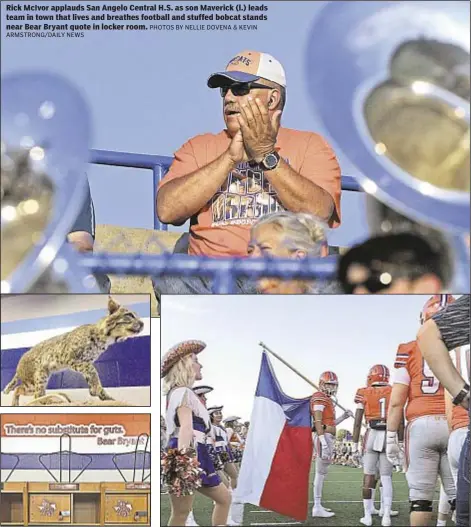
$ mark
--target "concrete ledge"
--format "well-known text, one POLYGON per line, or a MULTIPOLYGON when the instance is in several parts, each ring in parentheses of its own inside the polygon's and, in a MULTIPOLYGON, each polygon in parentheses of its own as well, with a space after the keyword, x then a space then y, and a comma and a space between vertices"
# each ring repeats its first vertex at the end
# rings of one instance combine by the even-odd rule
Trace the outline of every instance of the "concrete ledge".
MULTIPOLYGON (((130 254, 140 252, 154 254, 160 254, 165 251, 172 252, 176 242, 183 233, 173 232, 158 231, 147 229, 122 227, 113 225, 102 225, 97 225, 96 234, 95 249, 115 253, 126 253, 130 254)), ((155 317, 159 316, 159 311, 156 299, 153 290, 150 278, 141 276, 119 277, 114 275, 110 275, 112 293, 131 293, 135 294, 142 293, 146 293, 151 294, 151 316, 155 317)))

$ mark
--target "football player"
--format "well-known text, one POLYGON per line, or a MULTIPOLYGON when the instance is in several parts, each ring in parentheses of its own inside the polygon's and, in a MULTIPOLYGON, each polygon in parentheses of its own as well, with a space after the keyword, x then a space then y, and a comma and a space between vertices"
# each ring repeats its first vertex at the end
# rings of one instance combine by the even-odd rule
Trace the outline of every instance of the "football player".
MULTIPOLYGON (((448 456, 453 477, 456 486, 460 455, 466 438, 466 434, 469 428, 470 420, 468 412, 461 405, 452 405, 452 398, 447 390, 445 396, 446 409, 450 433, 448 445, 448 456)), ((469 385, 470 381, 470 345, 456 348, 450 352, 450 356, 454 365, 458 372, 469 385)))
POLYGON ((379 473, 383 489, 382 495, 383 509, 382 526, 391 526, 391 511, 393 494, 392 479, 393 466, 386 456, 385 450, 387 411, 389 404, 392 387, 389 383, 390 373, 386 366, 378 364, 370 369, 367 378, 367 386, 357 390, 355 397, 355 402, 357 406, 353 433, 354 451, 358 451, 358 445, 363 417, 364 415, 367 426, 367 431, 364 438, 363 459, 363 469, 364 473, 363 486, 363 493, 364 515, 359 521, 366 526, 372 526, 372 511, 373 507, 372 490, 376 485, 376 472, 379 464, 379 473))
MULTIPOLYGON (((432 505, 438 474, 453 510, 455 505, 456 491, 447 455, 447 448, 449 433, 446 419, 444 389, 425 361, 420 351, 416 340, 399 345, 394 366, 395 372, 387 421, 387 439, 386 450, 389 461, 396 461, 400 451, 397 434, 403 410, 406 404, 406 418, 408 422, 405 437, 405 462, 407 466, 406 476, 409 488, 410 514, 410 526, 431 526, 432 505)), ((435 295, 425 305, 420 316, 421 325, 441 307, 436 301, 439 296, 435 295)), ((446 517, 451 507, 440 507, 437 525, 446 525, 446 517)), ((451 296, 448 301, 453 301, 451 296)))
MULTIPOLYGON (((459 299, 434 314, 420 329, 417 336, 419 348, 434 373, 453 399, 452 404, 457 407, 461 406, 468 411, 468 420, 471 411, 470 398, 470 372, 469 351, 461 350, 459 356, 461 364, 461 373, 450 358, 449 352, 461 346, 470 346, 470 295, 462 295, 459 299)), ((470 431, 468 431, 464 444, 461 451, 457 479, 456 518, 457 527, 469 527, 470 515, 470 481, 469 477, 470 463, 470 431)), ((442 299, 446 299, 450 295, 441 295, 442 299)))
POLYGON ((346 419, 353 416, 352 411, 346 411, 342 416, 337 419, 335 417, 335 405, 333 400, 338 390, 338 376, 333 372, 327 371, 321 374, 319 382, 319 390, 312 395, 310 404, 311 408, 311 412, 314 422, 314 447, 316 459, 316 469, 313 487, 314 501, 312 512, 312 517, 333 517, 335 513, 323 507, 321 503, 323 484, 332 458, 336 435, 336 426, 346 419))

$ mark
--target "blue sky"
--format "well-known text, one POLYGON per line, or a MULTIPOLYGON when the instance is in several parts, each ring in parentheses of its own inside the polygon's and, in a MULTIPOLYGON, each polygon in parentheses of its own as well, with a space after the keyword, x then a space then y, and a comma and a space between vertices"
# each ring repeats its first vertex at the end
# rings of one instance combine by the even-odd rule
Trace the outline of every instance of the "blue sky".
MULTIPOLYGON (((216 390, 208 395, 208 404, 223 404, 225 415, 235 414, 249 420, 259 371, 262 348, 257 344, 262 341, 316 384, 322 371, 329 370, 336 372, 339 378, 338 400, 343 406, 354 410, 353 398, 357 389, 365 385, 368 369, 375 364, 384 363, 392 371, 398 344, 415 339, 419 324, 419 314, 429 296, 374 296, 207 296, 163 297, 161 329, 162 354, 179 341, 196 338, 207 343, 207 347, 200 355, 200 361, 203 365, 203 384, 210 384, 216 390)), ((283 391, 293 397, 305 397, 311 395, 313 389, 276 359, 271 358, 283 391)), ((344 423, 350 430, 353 425, 353 418, 344 423)))
MULTIPOLYGON (((2 75, 21 70, 43 70, 64 75, 82 89, 92 111, 94 132, 91 144, 93 148, 170 155, 191 136, 206 132, 218 132, 222 127, 221 101, 217 91, 206 88, 206 80, 210 73, 223 69, 230 58, 239 51, 249 48, 268 52, 278 58, 285 68, 288 81, 288 96, 283 122, 283 126, 324 133, 312 112, 307 93, 304 66, 308 30, 324 2, 263 2, 269 5, 268 21, 259 22, 257 31, 232 33, 229 38, 227 32, 185 32, 167 31, 87 32, 85 38, 2 39, 2 75)), ((88 171, 96 211, 97 223, 152 228, 152 177, 150 172, 125 168, 91 166, 88 171)), ((365 233, 366 226, 361 195, 343 195, 344 224, 331 238, 331 244, 346 244, 365 233)), ((343 173, 355 173, 348 161, 339 156, 343 173)), ((6 2, 2 2, 2 25, 4 21, 6 2)), ((82 4, 103 4, 98 2, 87 1, 82 4)), ((51 5, 58 2, 40 2, 51 5)))

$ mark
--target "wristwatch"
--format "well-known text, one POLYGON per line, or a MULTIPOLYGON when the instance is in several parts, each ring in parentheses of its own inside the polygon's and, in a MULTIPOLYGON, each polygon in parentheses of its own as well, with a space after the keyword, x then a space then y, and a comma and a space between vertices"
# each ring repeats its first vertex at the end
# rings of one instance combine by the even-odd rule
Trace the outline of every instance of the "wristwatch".
POLYGON ((277 151, 272 151, 274 152, 269 153, 264 157, 260 163, 261 166, 266 170, 271 170, 277 167, 279 163, 280 159, 280 156, 277 151))
POLYGON ((465 383, 465 384, 459 393, 454 397, 453 402, 452 400, 453 405, 457 406, 461 404, 465 398, 469 395, 470 389, 470 388, 469 384, 465 383))

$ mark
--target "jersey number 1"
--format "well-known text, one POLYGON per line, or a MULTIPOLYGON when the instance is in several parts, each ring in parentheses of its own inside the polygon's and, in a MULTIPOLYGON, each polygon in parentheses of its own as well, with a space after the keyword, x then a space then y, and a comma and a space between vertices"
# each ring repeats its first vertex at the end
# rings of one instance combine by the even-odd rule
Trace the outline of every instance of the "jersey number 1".
POLYGON ((382 419, 386 419, 386 398, 384 397, 380 399, 379 398, 380 414, 380 418, 382 419))
POLYGON ((426 394, 434 394, 438 392, 440 388, 440 384, 438 380, 434 375, 428 364, 427 364, 424 359, 423 364, 423 373, 424 379, 421 384, 422 392, 426 394))

